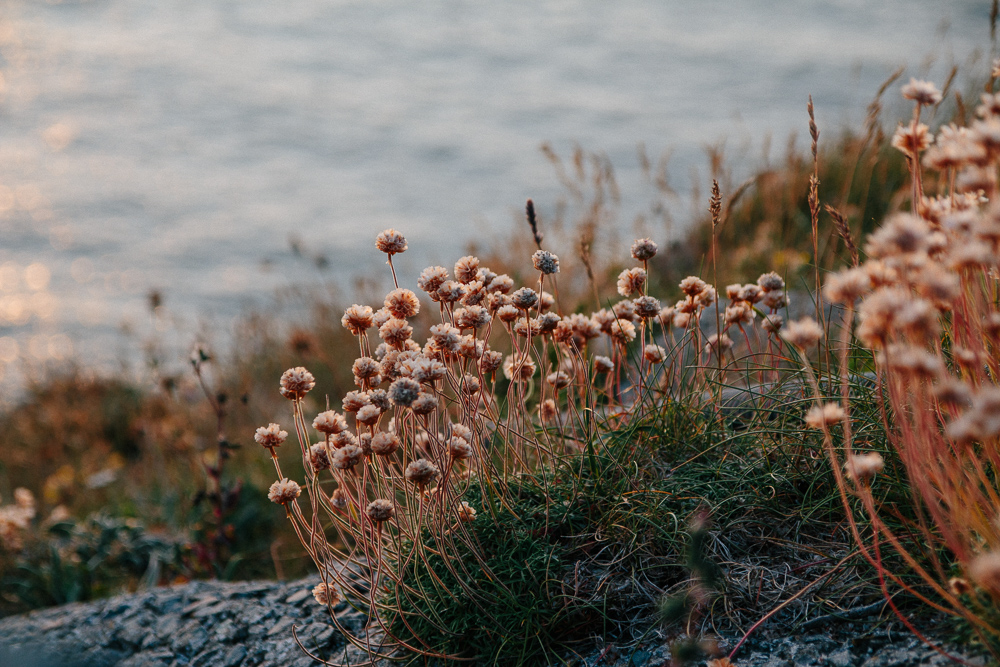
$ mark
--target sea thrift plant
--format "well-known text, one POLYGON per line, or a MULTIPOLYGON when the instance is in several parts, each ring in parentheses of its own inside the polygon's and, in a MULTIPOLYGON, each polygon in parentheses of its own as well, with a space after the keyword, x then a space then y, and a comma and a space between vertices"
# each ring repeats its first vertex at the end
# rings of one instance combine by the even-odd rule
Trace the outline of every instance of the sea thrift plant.
MULTIPOLYGON (((857 543, 877 571, 889 604, 896 610, 888 586, 894 582, 934 607, 964 617, 983 638, 1000 636, 994 609, 1000 598, 1000 492, 998 488, 1000 429, 1000 292, 1000 204, 997 200, 997 169, 1000 156, 1000 94, 985 93, 969 127, 942 126, 935 135, 920 120, 922 110, 941 101, 941 94, 931 82, 912 80, 902 88, 903 97, 914 102, 913 120, 898 129, 891 143, 907 157, 912 181, 910 210, 891 214, 865 244, 865 262, 826 277, 823 293, 827 301, 840 308, 843 340, 835 344, 841 382, 839 402, 825 400, 809 364, 805 368, 815 384, 816 404, 806 415, 806 425, 821 430, 857 543), (868 451, 854 432, 849 377, 852 357, 873 360, 880 393, 888 399, 881 424, 906 473, 918 501, 918 520, 910 527, 927 547, 919 554, 910 539, 890 529, 878 500, 878 478, 886 463, 880 453, 868 451), (895 550, 930 589, 918 590, 885 565, 884 550, 895 550), (861 529, 851 513, 850 494, 858 497, 871 523, 870 533, 861 529), (941 546, 955 561, 944 561, 941 546)), ((820 327, 813 321, 787 325, 786 339, 801 350, 816 342, 820 327)), ((906 617, 897 611, 903 622, 915 630, 906 617)))
MULTIPOLYGON (((320 390, 307 368, 291 368, 282 375, 278 389, 292 404, 293 423, 287 432, 275 422, 258 428, 254 438, 271 455, 277 476, 268 497, 283 508, 324 580, 313 596, 331 606, 341 599, 370 610, 366 633, 342 632, 376 658, 398 648, 443 658, 432 637, 401 636, 398 630, 410 626, 397 600, 433 593, 415 588, 408 570, 430 558, 441 558, 461 590, 432 592, 475 596, 473 570, 492 577, 474 534, 474 525, 510 509, 505 499, 513 475, 547 470, 585 450, 601 447, 603 429, 614 428, 679 395, 697 396, 722 373, 744 375, 737 362, 749 352, 784 349, 776 334, 785 303, 783 279, 768 273, 757 283, 732 287, 729 307, 720 306, 715 288, 695 276, 681 282, 682 299, 668 308, 647 292, 648 262, 658 251, 655 242, 640 238, 632 247, 632 258, 642 264, 625 269, 619 279, 620 300, 590 314, 561 312, 554 296, 545 290, 561 270, 558 256, 540 248, 524 261, 538 276, 533 284, 517 287, 509 276, 490 272, 474 255, 459 258, 452 273, 440 265, 424 269, 415 280, 416 291, 401 285, 393 268, 393 287, 379 308, 357 304, 346 309, 341 323, 357 338, 357 357, 351 365, 357 389, 328 401, 337 408, 307 415, 307 397, 320 390), (295 433, 301 455, 301 471, 283 471, 276 455, 290 431, 295 433), (706 313, 727 311, 722 335, 704 336, 701 323, 706 313), (416 315, 434 313, 423 337, 416 315), (468 502, 472 487, 483 506, 468 502), (740 346, 729 334, 740 331, 740 346)), ((409 248, 405 237, 393 229, 380 233, 375 246, 388 260, 409 248)), ((437 628, 433 615, 420 620, 437 628)))

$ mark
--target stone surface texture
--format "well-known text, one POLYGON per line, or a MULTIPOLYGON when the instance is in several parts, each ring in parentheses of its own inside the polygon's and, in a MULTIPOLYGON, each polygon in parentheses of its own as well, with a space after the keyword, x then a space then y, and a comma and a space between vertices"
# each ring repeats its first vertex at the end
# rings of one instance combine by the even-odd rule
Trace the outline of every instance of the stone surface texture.
MULTIPOLYGON (((363 653, 346 642, 329 617, 327 608, 317 604, 309 592, 319 579, 293 582, 196 582, 150 590, 89 603, 68 605, 0 620, 0 667, 137 667, 154 666, 241 667, 306 667, 319 664, 306 654, 293 637, 293 628, 304 647, 334 664, 365 664, 363 653)), ((750 640, 733 660, 738 667, 782 667, 805 666, 828 667, 893 667, 953 664, 903 631, 893 630, 866 631, 864 622, 831 627, 803 636, 781 637, 780 628, 771 628, 770 639, 750 640)), ((666 643, 655 642, 625 651, 612 644, 599 645, 577 657, 565 656, 566 663, 590 667, 657 667, 670 664, 670 651, 666 643)), ((339 622, 353 633, 363 633, 366 616, 343 603, 334 608, 339 622)), ((962 658, 984 665, 983 660, 965 653, 962 658)))

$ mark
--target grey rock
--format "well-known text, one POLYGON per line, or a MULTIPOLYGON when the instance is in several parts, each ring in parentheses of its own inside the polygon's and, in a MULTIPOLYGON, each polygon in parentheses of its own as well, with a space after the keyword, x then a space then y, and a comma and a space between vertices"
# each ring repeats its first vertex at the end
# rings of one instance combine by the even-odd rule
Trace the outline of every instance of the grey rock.
POLYGON ((298 604, 311 597, 310 589, 304 588, 294 593, 286 598, 285 601, 288 604, 298 604))
POLYGON ((223 658, 219 662, 219 667, 238 667, 244 660, 247 656, 247 650, 242 646, 234 646, 228 650, 223 658))

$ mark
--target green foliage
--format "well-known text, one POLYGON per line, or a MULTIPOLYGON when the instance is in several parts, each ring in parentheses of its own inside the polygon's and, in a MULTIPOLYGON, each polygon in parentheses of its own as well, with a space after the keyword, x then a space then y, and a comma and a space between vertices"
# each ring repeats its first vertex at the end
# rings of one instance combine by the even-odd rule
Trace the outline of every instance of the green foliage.
POLYGON ((29 543, 0 580, 0 593, 7 612, 89 600, 118 592, 123 589, 154 586, 169 581, 185 570, 182 541, 149 531, 139 521, 96 514, 82 522, 68 520, 52 523, 39 538, 29 543))

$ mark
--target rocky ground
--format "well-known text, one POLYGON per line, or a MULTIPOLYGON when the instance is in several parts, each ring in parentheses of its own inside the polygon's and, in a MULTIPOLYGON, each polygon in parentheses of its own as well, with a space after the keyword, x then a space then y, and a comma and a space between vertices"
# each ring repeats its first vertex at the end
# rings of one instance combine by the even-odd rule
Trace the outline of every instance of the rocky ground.
MULTIPOLYGON (((346 644, 340 632, 330 623, 326 608, 317 604, 309 592, 318 579, 290 583, 264 582, 237 583, 197 582, 152 590, 90 603, 69 605, 0 620, 0 667, 122 667, 157 666, 240 667, 305 667, 316 664, 295 641, 293 627, 302 645, 315 654, 340 665, 364 663, 362 652, 346 644)), ((787 637, 749 642, 733 662, 740 667, 790 667, 795 664, 822 667, 886 667, 948 664, 948 660, 901 631, 862 632, 864 623, 840 626, 802 637, 787 637)), ((612 645, 598 646, 574 663, 591 667, 655 667, 667 663, 670 654, 667 645, 655 645, 625 652, 612 645)), ((335 609, 340 623, 353 632, 362 631, 366 617, 343 603, 335 609)))

